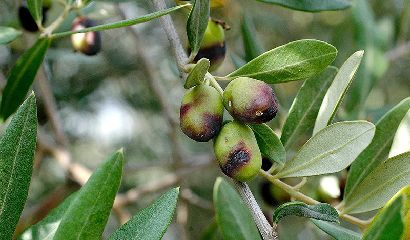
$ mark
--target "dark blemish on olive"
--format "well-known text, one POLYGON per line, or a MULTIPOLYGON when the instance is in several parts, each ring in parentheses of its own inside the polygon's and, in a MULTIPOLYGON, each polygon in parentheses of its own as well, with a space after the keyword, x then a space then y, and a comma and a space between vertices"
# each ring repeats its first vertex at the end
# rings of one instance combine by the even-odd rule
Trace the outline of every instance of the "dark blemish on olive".
POLYGON ((225 57, 226 51, 226 47, 225 42, 221 42, 223 43, 217 43, 208 47, 204 48, 201 48, 195 57, 194 60, 195 63, 201 59, 202 58, 206 58, 210 60, 212 66, 213 65, 220 61, 222 61, 225 57))
POLYGON ((182 106, 181 104, 180 111, 180 118, 184 117, 189 111, 191 109, 192 105, 193 104, 183 104, 182 106))
POLYGON ((221 167, 222 172, 228 176, 230 177, 234 177, 234 176, 238 170, 239 170, 249 162, 251 158, 251 154, 249 150, 243 142, 239 142, 233 149, 230 153, 229 153, 227 162, 223 165, 221 167))
POLYGON ((205 113, 203 118, 205 125, 205 126, 204 132, 206 132, 206 134, 204 134, 203 141, 206 142, 213 138, 220 130, 222 126, 222 116, 214 115, 216 114, 205 113))

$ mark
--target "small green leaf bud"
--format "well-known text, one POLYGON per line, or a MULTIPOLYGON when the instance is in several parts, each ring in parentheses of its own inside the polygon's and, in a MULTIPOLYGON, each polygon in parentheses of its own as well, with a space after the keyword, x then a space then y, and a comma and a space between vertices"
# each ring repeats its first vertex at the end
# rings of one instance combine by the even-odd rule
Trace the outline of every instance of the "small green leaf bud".
POLYGON ((196 141, 202 142, 206 142, 213 138, 219 131, 222 125, 224 106, 223 107, 222 97, 218 91, 214 88, 205 84, 202 84, 194 87, 187 91, 182 100, 180 111, 180 125, 181 129, 187 136, 196 141))
POLYGON ((250 180, 258 174, 262 164, 262 158, 254 134, 251 129, 251 128, 244 124, 237 121, 233 121, 223 125, 222 129, 214 141, 214 151, 217 160, 223 173, 232 178, 242 182, 250 180))
MULTIPOLYGON (((101 50, 101 37, 100 32, 95 32, 79 33, 71 35, 71 41, 74 49, 83 53, 90 56, 95 55, 101 50)), ((90 19, 85 17, 77 17, 74 21, 72 25, 72 31, 77 31, 86 28, 95 26, 94 22, 90 19)))
POLYGON ((272 88, 267 84, 262 81, 245 77, 240 77, 231 81, 226 88, 223 95, 224 103, 225 107, 234 118, 246 123, 255 123, 257 124, 267 122, 271 120, 276 116, 278 109, 278 104, 272 88))

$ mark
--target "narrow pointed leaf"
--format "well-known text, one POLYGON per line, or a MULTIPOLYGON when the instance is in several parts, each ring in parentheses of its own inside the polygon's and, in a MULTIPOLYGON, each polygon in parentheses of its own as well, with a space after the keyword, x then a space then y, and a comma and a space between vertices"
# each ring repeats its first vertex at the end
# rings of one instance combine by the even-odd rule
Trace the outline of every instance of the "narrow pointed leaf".
POLYGON ((25 102, 21 106, 11 121, 0 141, 0 239, 11 239, 25 204, 31 179, 34 154, 36 146, 37 121, 35 95, 31 94, 25 102))
POLYGON ((371 143, 358 157, 353 163, 349 171, 344 195, 344 199, 349 198, 351 194, 363 180, 367 176, 383 161, 387 158, 397 129, 405 115, 406 115, 410 108, 410 97, 405 99, 384 115, 381 120, 380 119, 376 125, 376 130, 375 135, 371 143))
POLYGON ((365 178, 360 183, 344 200, 344 207, 343 212, 350 213, 356 213, 374 210, 380 208, 399 190, 405 186, 410 184, 410 152, 407 152, 388 159, 383 162, 376 168, 365 178))
POLYGON ((68 197, 58 206, 54 209, 42 220, 36 224, 25 230, 18 238, 18 240, 53 240, 56 231, 60 223, 60 222, 68 208, 76 196, 75 192, 68 197))
POLYGON ((220 177, 218 177, 214 186, 213 198, 218 226, 222 233, 223 239, 230 240, 246 240, 251 239, 256 240, 261 239, 257 228, 248 209, 245 205, 237 192, 227 181, 220 177))
POLYGON ((264 124, 250 124, 249 126, 253 131, 255 135, 259 148, 261 152, 262 156, 268 158, 272 163, 275 162, 282 166, 283 166, 286 160, 286 153, 284 148, 279 138, 268 125, 264 124))
POLYGON ((363 240, 380 240, 401 239, 405 240, 409 239, 406 230, 409 230, 410 226, 406 225, 406 219, 410 217, 410 186, 407 186, 397 193, 383 208, 375 217, 370 226, 366 230, 363 237, 363 240))
POLYGON ((205 32, 207 27, 210 14, 210 0, 195 0, 187 22, 187 32, 189 44, 191 51, 191 58, 193 58, 198 52, 205 32))
POLYGON ((294 143, 298 141, 300 137, 313 129, 318 112, 324 97, 337 72, 337 68, 333 67, 329 67, 319 75, 310 78, 305 81, 297 94, 291 107, 287 118, 282 130, 281 140, 286 150, 287 149, 291 148, 294 143))
POLYGON ((336 48, 326 42, 310 39, 301 40, 295 41, 268 51, 264 53, 230 74, 226 77, 232 78, 244 76, 261 80, 271 84, 280 83, 304 79, 317 74, 324 70, 335 58, 337 54, 336 48))
POLYGON ((203 58, 199 60, 195 66, 191 71, 188 76, 184 85, 184 88, 187 89, 201 84, 204 80, 204 78, 210 66, 210 62, 208 59, 204 58, 203 58))
POLYGON ((349 229, 347 229, 339 225, 338 225, 324 221, 312 219, 311 221, 320 229, 336 239, 337 240, 360 240, 361 236, 357 233, 349 229))
POLYGON ((22 34, 22 32, 10 27, 6 27, 0 26, 0 45, 5 44, 6 44, 12 41, 18 37, 22 34))
POLYGON ((273 214, 273 220, 276 224, 283 218, 287 216, 296 216, 321 220, 331 222, 339 223, 339 216, 337 210, 330 205, 325 203, 321 203, 314 205, 308 205, 302 202, 293 201, 295 202, 290 202, 283 204, 276 208, 273 214))
POLYGON ((42 10, 43 0, 27 0, 27 2, 28 8, 33 18, 37 24, 41 23, 42 21, 42 10))
POLYGON ((250 61, 253 59, 257 57, 264 52, 262 45, 257 37, 257 34, 253 23, 250 17, 249 16, 245 16, 242 21, 241 28, 241 30, 243 42, 245 53, 245 59, 246 61, 250 61))
POLYGON ((296 10, 311 12, 328 11, 342 10, 350 7, 351 5, 351 1, 347 0, 258 0, 258 1, 271 4, 279 5, 288 8, 296 10))
POLYGON ((118 151, 111 156, 106 163, 105 163, 95 171, 85 185, 80 189, 75 198, 66 211, 54 236, 54 240, 87 239, 100 239, 104 230, 106 224, 118 189, 120 184, 123 165, 123 155, 121 151, 118 151))
POLYGON ((37 72, 43 60, 47 50, 49 47, 51 40, 46 38, 41 38, 26 52, 18 59, 15 65, 12 69, 10 74, 7 79, 7 83, 4 89, 2 96, 0 108, 0 117, 4 120, 6 119, 17 110, 18 106, 23 102, 35 78, 37 72))
POLYGON ((110 240, 134 239, 137 240, 160 240, 165 233, 168 227, 171 222, 176 208, 179 192, 179 188, 174 188, 164 194, 151 205, 137 213, 135 216, 117 230, 110 236, 110 240))
POLYGON ((322 129, 331 124, 336 113, 348 89, 351 84, 355 74, 359 66, 364 53, 363 51, 358 51, 349 57, 344 63, 339 70, 332 84, 329 88, 324 98, 319 111, 314 127, 313 134, 315 134, 322 129))
POLYGON ((366 148, 373 138, 375 130, 375 126, 371 123, 364 121, 352 121, 348 122, 338 122, 323 129, 314 136, 303 146, 292 160, 287 162, 284 167, 276 176, 279 177, 298 177, 318 175, 337 172, 342 170, 352 163, 361 152, 366 148))

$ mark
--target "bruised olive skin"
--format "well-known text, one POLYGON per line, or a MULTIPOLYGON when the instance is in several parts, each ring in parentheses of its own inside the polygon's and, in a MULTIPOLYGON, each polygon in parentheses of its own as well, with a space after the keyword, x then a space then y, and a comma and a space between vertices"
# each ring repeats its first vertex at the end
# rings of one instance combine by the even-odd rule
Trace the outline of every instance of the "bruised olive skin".
POLYGON ((258 80, 246 77, 240 77, 231 81, 226 88, 223 95, 224 103, 225 107, 234 118, 246 123, 253 123, 258 124, 270 121, 276 116, 278 109, 278 104, 272 88, 267 84, 258 80))
POLYGON ((223 173, 228 176, 239 181, 244 182, 252 179, 258 174, 262 164, 262 158, 254 134, 251 129, 246 125, 237 121, 233 121, 223 125, 222 129, 214 141, 214 151, 216 158, 223 173))
MULTIPOLYGON (((79 33, 71 35, 71 40, 74 50, 81 52, 86 55, 91 56, 95 55, 100 52, 101 48, 101 37, 100 32, 95 32, 79 33)), ((85 17, 79 17, 74 20, 72 27, 72 31, 77 31, 86 28, 95 26, 95 22, 90 19, 85 17)))
POLYGON ((222 125, 224 106, 223 107, 222 97, 216 89, 208 85, 203 84, 192 88, 185 94, 182 100, 180 111, 180 125, 181 129, 187 136, 196 141, 201 142, 206 142, 215 137, 222 125))

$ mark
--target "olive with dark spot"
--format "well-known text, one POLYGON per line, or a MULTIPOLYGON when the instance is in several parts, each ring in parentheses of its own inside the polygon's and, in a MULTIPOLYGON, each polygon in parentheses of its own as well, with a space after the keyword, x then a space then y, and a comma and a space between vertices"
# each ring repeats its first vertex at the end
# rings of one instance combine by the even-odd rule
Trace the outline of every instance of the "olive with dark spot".
MULTIPOLYGON (((78 33, 71 35, 71 41, 74 49, 81 52, 86 55, 92 56, 97 54, 101 49, 101 37, 100 32, 96 31, 97 32, 78 33)), ((91 27, 95 26, 95 22, 90 19, 85 17, 77 17, 74 21, 72 25, 72 31, 77 31, 82 29, 91 27)))
POLYGON ((202 85, 196 86, 190 89, 183 97, 180 110, 180 125, 181 129, 187 136, 196 141, 201 142, 206 142, 215 137, 218 133, 222 125, 224 108, 221 94, 214 88, 203 83, 202 85))
POLYGON ((233 121, 223 125, 222 129, 214 141, 214 152, 221 169, 224 174, 232 178, 242 182, 250 180, 258 174, 262 164, 262 157, 253 132, 247 125, 237 121, 233 121))
POLYGON ((267 122, 271 120, 276 116, 278 109, 278 105, 276 97, 273 90, 269 85, 262 81, 246 77, 240 77, 231 81, 226 88, 223 95, 224 103, 225 107, 234 118, 246 123, 255 123, 257 124, 267 122))

